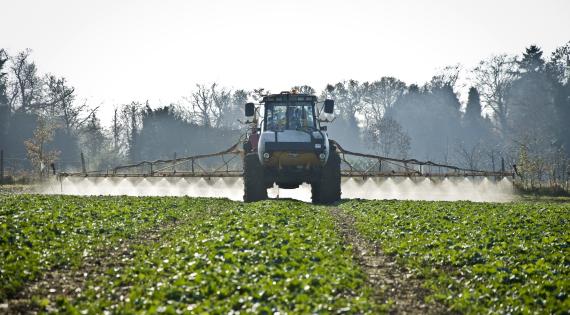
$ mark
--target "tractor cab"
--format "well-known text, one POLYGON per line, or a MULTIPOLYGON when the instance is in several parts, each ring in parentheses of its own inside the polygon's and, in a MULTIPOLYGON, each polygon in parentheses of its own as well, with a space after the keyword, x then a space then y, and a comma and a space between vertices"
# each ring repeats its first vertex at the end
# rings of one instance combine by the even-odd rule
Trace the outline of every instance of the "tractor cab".
MULTIPOLYGON (((321 110, 328 114, 333 114, 334 102, 331 100, 325 100, 323 108, 317 109, 317 97, 313 95, 292 93, 288 92, 282 92, 279 94, 264 96, 260 104, 264 105, 262 113, 256 113, 263 119, 259 120, 255 116, 254 121, 260 123, 255 126, 264 130, 274 131, 295 130, 321 130, 325 131, 326 127, 321 128, 318 118, 321 110)), ((245 113, 248 118, 256 115, 255 105, 252 103, 247 103, 245 113)))
POLYGON ((317 122, 315 108, 316 97, 312 96, 283 94, 278 96, 265 97, 263 101, 264 105, 264 112, 263 129, 273 131, 296 130, 302 130, 306 131, 317 130, 317 122))

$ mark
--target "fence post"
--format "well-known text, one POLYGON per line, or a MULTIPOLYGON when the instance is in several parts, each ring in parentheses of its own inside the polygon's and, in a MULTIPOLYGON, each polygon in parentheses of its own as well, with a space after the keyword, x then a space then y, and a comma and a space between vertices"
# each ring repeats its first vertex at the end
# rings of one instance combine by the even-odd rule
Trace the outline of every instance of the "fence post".
POLYGON ((172 165, 173 174, 177 173, 176 172, 176 168, 175 170, 176 164, 177 154, 178 153, 174 152, 173 167, 172 165))
POLYGON ((3 185, 4 181, 4 157, 3 150, 0 150, 0 185, 3 185))
POLYGON ((80 157, 81 157, 82 173, 85 174, 86 174, 86 172, 85 161, 83 152, 81 152, 80 157))

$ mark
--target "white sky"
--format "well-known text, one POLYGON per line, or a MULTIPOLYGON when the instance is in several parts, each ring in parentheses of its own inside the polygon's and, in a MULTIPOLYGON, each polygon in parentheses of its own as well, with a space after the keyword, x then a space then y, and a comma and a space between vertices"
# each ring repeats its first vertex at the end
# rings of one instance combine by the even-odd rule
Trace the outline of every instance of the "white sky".
POLYGON ((499 53, 520 54, 528 44, 539 44, 548 56, 552 50, 570 40, 570 0, 469 1, 450 0, 440 1, 338 1, 328 0, 278 1, 260 0, 158 1, 0 0, 0 45, 12 54, 29 47, 41 72, 64 76, 75 87, 79 97, 88 99, 93 105, 103 104, 103 117, 116 104, 148 100, 155 105, 165 105, 189 95, 195 84, 215 81, 231 88, 247 88, 265 87, 273 92, 279 92, 299 84, 308 84, 320 90, 327 84, 353 78, 362 81, 378 79, 383 76, 394 76, 409 83, 422 83, 430 79, 437 69, 450 64, 461 63, 468 68, 489 55, 499 53))

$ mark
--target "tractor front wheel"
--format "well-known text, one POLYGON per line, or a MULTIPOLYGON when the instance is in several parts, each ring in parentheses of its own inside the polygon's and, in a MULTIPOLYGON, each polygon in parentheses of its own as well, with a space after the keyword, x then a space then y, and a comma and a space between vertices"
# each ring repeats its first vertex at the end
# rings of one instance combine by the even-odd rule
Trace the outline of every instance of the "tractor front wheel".
POLYGON ((267 199, 267 191, 264 184, 264 176, 263 167, 260 162, 257 153, 247 153, 244 159, 243 166, 244 174, 243 172, 244 190, 244 202, 252 202, 267 199))
POLYGON ((336 151, 334 147, 332 147, 326 164, 322 167, 320 178, 315 182, 311 183, 312 197, 313 203, 324 204, 329 204, 340 200, 341 196, 341 185, 340 166, 341 162, 339 154, 336 151))

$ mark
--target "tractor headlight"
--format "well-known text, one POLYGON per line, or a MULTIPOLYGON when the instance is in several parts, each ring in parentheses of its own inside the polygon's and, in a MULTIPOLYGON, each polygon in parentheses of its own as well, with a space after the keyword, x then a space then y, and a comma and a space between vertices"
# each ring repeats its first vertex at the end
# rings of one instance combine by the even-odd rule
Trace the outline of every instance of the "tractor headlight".
POLYGON ((269 153, 265 152, 263 155, 264 159, 269 159, 270 155, 269 153))
POLYGON ((325 153, 321 153, 320 155, 319 153, 319 157, 321 160, 325 160, 326 156, 325 153))

